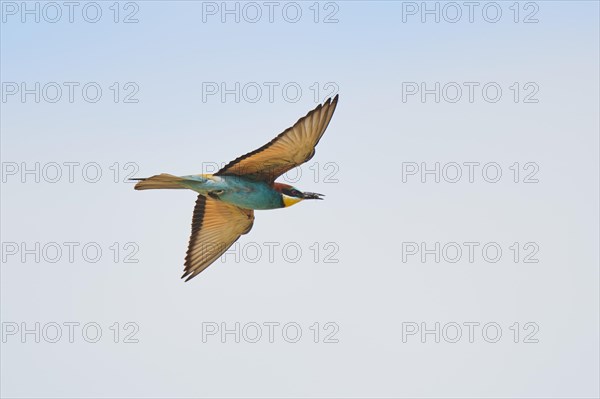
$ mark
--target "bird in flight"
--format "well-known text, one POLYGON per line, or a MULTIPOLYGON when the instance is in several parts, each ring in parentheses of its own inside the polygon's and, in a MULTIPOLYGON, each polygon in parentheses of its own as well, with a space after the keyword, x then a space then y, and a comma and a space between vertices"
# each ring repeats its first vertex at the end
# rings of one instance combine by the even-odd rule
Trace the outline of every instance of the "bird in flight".
POLYGON ((288 207, 306 199, 322 199, 322 194, 301 191, 294 187, 275 181, 279 176, 311 159, 315 153, 315 147, 324 133, 332 117, 338 102, 338 95, 318 106, 268 143, 261 147, 232 161, 214 174, 204 174, 181 176, 162 174, 146 178, 133 178, 139 182, 135 186, 135 190, 160 189, 190 189, 198 193, 192 220, 192 230, 186 257, 183 277, 188 281, 199 274, 216 260, 244 234, 248 233, 252 228, 254 219, 254 210, 274 209, 288 207))

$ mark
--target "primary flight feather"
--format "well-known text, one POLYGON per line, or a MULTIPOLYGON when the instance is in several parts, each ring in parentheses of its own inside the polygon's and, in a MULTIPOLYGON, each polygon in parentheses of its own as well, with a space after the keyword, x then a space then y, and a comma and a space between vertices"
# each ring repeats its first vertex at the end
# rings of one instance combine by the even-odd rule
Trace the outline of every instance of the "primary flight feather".
POLYGON ((186 258, 183 277, 188 281, 204 270, 224 253, 240 236, 249 232, 253 224, 255 210, 285 208, 305 199, 323 199, 321 194, 300 191, 290 185, 274 182, 279 176, 311 159, 314 155, 316 146, 323 135, 334 113, 338 100, 337 94, 333 99, 329 99, 321 104, 265 145, 232 161, 213 175, 205 174, 182 176, 162 174, 146 178, 132 179, 140 181, 135 185, 135 190, 158 189, 190 189, 199 193, 195 206, 192 223, 192 230, 186 258))

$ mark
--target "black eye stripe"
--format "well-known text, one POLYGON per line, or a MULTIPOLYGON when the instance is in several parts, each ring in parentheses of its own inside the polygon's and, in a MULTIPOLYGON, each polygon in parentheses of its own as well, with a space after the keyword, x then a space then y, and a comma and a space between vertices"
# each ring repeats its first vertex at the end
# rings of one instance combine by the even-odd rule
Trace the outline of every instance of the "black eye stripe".
POLYGON ((286 189, 281 191, 288 196, 297 197, 301 197, 302 195, 299 190, 293 189, 286 189))

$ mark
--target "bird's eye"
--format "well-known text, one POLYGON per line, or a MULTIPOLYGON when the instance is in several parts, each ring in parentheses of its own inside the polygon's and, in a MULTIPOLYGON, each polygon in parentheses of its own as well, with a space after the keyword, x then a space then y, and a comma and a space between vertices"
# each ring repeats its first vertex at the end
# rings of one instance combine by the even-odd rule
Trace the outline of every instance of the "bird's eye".
POLYGON ((302 193, 298 190, 293 188, 289 188, 284 190, 283 189, 282 193, 291 197, 300 198, 302 198, 302 193))

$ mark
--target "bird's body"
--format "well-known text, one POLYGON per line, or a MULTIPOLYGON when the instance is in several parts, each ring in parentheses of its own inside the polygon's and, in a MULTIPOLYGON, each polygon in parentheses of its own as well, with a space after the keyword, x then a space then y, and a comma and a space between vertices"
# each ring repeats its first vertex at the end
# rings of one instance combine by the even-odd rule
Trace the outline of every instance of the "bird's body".
POLYGON ((281 193, 272 186, 263 181, 252 180, 241 176, 229 175, 219 176, 203 174, 205 175, 196 175, 182 176, 182 185, 202 195, 228 203, 245 209, 262 210, 282 208, 285 207, 281 193))
POLYGON ((254 221, 254 210, 264 210, 288 207, 305 199, 323 199, 321 194, 300 191, 290 185, 274 182, 277 177, 307 161, 314 156, 316 146, 328 126, 337 104, 338 95, 313 110, 264 146, 236 159, 214 174, 205 174, 178 176, 162 174, 146 178, 137 179, 136 190, 157 189, 189 189, 198 193, 192 221, 192 232, 185 262, 185 269, 183 277, 187 281, 202 272, 220 256, 242 235, 250 231, 254 221))

